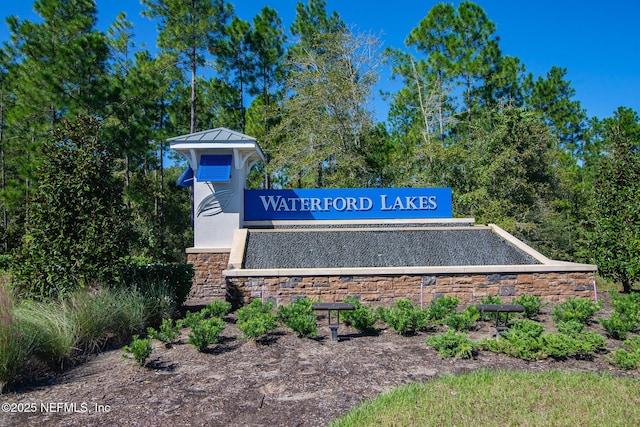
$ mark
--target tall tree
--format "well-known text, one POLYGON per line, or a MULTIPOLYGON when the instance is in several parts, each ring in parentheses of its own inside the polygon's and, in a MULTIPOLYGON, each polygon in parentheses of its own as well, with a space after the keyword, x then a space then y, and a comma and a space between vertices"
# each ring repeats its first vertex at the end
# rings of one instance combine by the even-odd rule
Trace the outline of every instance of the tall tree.
POLYGON ((318 43, 295 50, 290 56, 290 69, 286 82, 286 97, 281 104, 281 122, 273 133, 273 139, 282 140, 275 155, 277 164, 286 172, 290 179, 303 186, 360 186, 365 169, 363 150, 363 137, 373 127, 373 116, 369 104, 372 89, 378 78, 376 49, 377 39, 368 35, 342 32, 317 35, 318 43))
POLYGON ((196 132, 197 126, 196 116, 197 94, 196 87, 198 72, 198 68, 205 64, 205 55, 210 52, 216 53, 217 44, 222 40, 227 22, 233 13, 233 6, 224 0, 141 0, 147 9, 142 12, 144 16, 154 19, 159 19, 158 30, 158 46, 175 54, 181 68, 188 72, 190 76, 191 87, 189 128, 191 133, 196 132))
POLYGON ((610 145, 610 154, 602 159, 594 191, 593 205, 594 231, 592 235, 592 249, 593 257, 598 266, 600 274, 622 284, 623 292, 630 292, 634 283, 640 279, 640 118, 636 112, 628 108, 619 107, 612 118, 604 119, 604 130, 603 137, 610 145))
POLYGON ((128 253, 128 221, 122 198, 122 182, 113 175, 113 161, 108 144, 101 140, 99 124, 95 119, 81 117, 75 120, 63 122, 63 126, 55 131, 55 139, 45 143, 43 150, 46 155, 38 171, 40 178, 38 187, 34 194, 33 208, 28 214, 24 244, 16 258, 14 272, 23 289, 29 293, 41 297, 56 296, 80 287, 108 282, 116 276, 122 257, 128 253))

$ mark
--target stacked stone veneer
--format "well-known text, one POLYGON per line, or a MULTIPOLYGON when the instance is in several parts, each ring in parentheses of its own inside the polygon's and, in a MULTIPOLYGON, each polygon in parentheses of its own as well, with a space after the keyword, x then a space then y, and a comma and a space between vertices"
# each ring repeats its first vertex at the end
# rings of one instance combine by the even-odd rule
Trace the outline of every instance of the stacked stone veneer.
POLYGON ((246 304, 256 298, 263 298, 279 304, 287 304, 296 298, 304 296, 324 302, 339 302, 350 296, 355 296, 362 301, 376 305, 391 305, 398 299, 409 299, 417 303, 421 301, 427 303, 436 298, 446 295, 459 298, 462 304, 478 303, 485 296, 499 296, 505 304, 523 294, 541 296, 545 302, 556 303, 571 297, 594 297, 594 272, 537 272, 533 273, 450 274, 418 275, 322 276, 260 277, 230 277, 226 279, 227 299, 239 305, 246 304))
POLYGON ((187 253, 187 262, 193 264, 194 268, 194 282, 188 299, 193 302, 209 302, 212 300, 225 300, 227 292, 226 282, 222 272, 228 267, 229 259, 229 253, 187 253))

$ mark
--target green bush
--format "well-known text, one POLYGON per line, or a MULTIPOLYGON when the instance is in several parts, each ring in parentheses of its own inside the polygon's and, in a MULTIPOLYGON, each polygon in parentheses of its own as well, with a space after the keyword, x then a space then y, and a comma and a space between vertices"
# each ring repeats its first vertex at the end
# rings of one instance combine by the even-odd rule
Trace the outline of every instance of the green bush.
POLYGON ((451 314, 454 313, 460 301, 459 299, 454 297, 448 296, 444 296, 434 299, 430 304, 430 306, 426 309, 427 313, 428 320, 435 323, 441 322, 451 314))
POLYGON ((610 354, 606 356, 608 361, 615 366, 625 370, 632 370, 637 369, 640 364, 640 352, 630 352, 624 349, 616 349, 610 354))
POLYGON ((259 299, 255 299, 248 305, 237 310, 238 321, 238 325, 245 338, 252 339, 262 338, 277 327, 275 319, 275 315, 271 312, 275 304, 268 302, 263 304, 259 299))
POLYGON ((197 321, 192 320, 191 331, 188 336, 188 343, 194 345, 198 351, 203 351, 210 345, 218 342, 220 333, 225 329, 225 322, 221 319, 217 317, 212 317, 210 318, 201 318, 197 321))
POLYGON ((621 340, 625 339, 628 333, 634 331, 637 327, 637 323, 615 311, 611 313, 611 314, 609 319, 599 318, 598 320, 607 332, 610 337, 617 340, 621 340))
POLYGON ((558 332, 574 337, 580 336, 582 334, 586 331, 586 324, 575 321, 566 321, 564 322, 560 322, 556 324, 556 329, 557 327, 558 332))
POLYGON ((148 338, 142 339, 137 335, 134 335, 131 344, 123 348, 125 355, 122 356, 128 358, 133 358, 140 366, 144 366, 146 362, 152 351, 151 339, 148 338))
POLYGON ((352 296, 345 299, 345 302, 354 304, 356 309, 343 312, 343 319, 346 324, 351 326, 363 333, 376 333, 378 330, 375 325, 375 324, 378 319, 378 311, 377 311, 371 307, 363 305, 360 300, 352 296))
POLYGON ((623 343, 623 345, 624 345, 632 351, 636 352, 640 352, 640 337, 639 335, 635 335, 630 338, 626 339, 623 343))
POLYGON ((526 360, 535 360, 546 357, 560 358, 573 357, 587 358, 595 351, 605 347, 606 341, 603 336, 590 332, 584 332, 580 327, 584 324, 574 321, 561 323, 564 333, 544 333, 544 327, 536 322, 526 319, 517 319, 503 337, 495 340, 483 340, 482 345, 491 351, 508 354, 512 356, 526 360))
POLYGON ((412 302, 408 300, 397 300, 395 306, 379 310, 382 320, 398 333, 402 335, 410 335, 426 327, 429 321, 429 311, 420 309, 414 306, 412 302))
POLYGON ((230 303, 226 301, 222 301, 217 300, 205 306, 205 309, 209 316, 214 317, 222 318, 230 312, 232 307, 230 303))
POLYGON ((570 298, 566 301, 558 304, 553 308, 552 314, 552 318, 555 323, 570 321, 575 321, 586 324, 592 319, 593 315, 601 309, 601 304, 585 298, 570 298))
POLYGON ((471 305, 467 307, 460 313, 452 313, 445 319, 443 323, 453 330, 457 331, 461 331, 470 329, 476 322, 480 318, 480 314, 478 311, 477 306, 471 305))
POLYGON ((299 298, 286 305, 282 305, 278 307, 277 314, 277 320, 297 332, 300 337, 308 337, 315 338, 317 335, 317 327, 312 308, 312 301, 307 298, 299 298))
POLYGON ((614 291, 611 294, 611 304, 615 311, 622 317, 636 323, 636 326, 640 320, 640 293, 620 294, 614 291))
POLYGON ((468 339, 467 335, 463 333, 458 333, 452 330, 450 330, 445 333, 432 336, 426 339, 426 343, 435 349, 441 357, 450 357, 467 359, 473 357, 477 347, 476 343, 468 339))
POLYGON ((137 261, 129 259, 128 264, 120 271, 120 282, 125 288, 134 289, 138 289, 144 296, 157 298, 159 295, 165 298, 174 311, 182 307, 187 298, 192 286, 194 273, 192 264, 147 263, 143 259, 141 264, 137 261))
POLYGON ((182 319, 175 321, 170 318, 166 318, 168 319, 164 319, 157 330, 151 327, 147 328, 147 334, 149 338, 156 339, 166 344, 170 344, 174 342, 179 337, 183 324, 184 323, 182 319))
POLYGON ((512 304, 518 305, 522 305, 524 308, 524 316, 529 319, 535 318, 539 313, 543 305, 542 302, 542 297, 538 296, 528 295, 521 295, 513 300, 512 304))

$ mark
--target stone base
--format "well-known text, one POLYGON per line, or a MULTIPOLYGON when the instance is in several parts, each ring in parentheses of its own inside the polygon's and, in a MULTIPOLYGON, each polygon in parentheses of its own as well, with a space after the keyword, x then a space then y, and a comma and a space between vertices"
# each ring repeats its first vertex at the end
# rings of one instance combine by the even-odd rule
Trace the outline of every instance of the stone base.
POLYGON ((192 305, 207 304, 214 300, 227 300, 226 282, 224 277, 221 272, 228 268, 229 258, 229 253, 187 253, 187 262, 194 265, 194 279, 192 288, 186 303, 188 305, 192 305))
POLYGON ((223 277, 223 272, 229 265, 229 253, 188 253, 188 262, 194 265, 194 282, 187 305, 207 304, 214 300, 227 300, 238 306, 246 304, 256 298, 273 301, 277 304, 287 304, 299 297, 308 297, 314 301, 327 302, 341 302, 349 296, 354 296, 367 303, 386 306, 394 304, 397 299, 410 299, 416 304, 428 304, 434 299, 446 295, 459 298, 462 305, 479 303, 486 296, 499 296, 505 304, 522 294, 540 296, 544 302, 555 303, 564 301, 571 297, 594 298, 594 272, 548 272, 461 274, 370 275, 332 276, 223 277))
POLYGON ((515 298, 521 295, 541 296, 544 302, 555 303, 565 301, 571 297, 594 298, 594 272, 551 272, 550 273, 466 274, 347 276, 301 276, 279 277, 230 277, 226 278, 227 298, 236 305, 248 304, 253 299, 260 298, 280 304, 287 304, 299 297, 308 297, 315 301, 326 302, 340 302, 350 296, 354 296, 369 304, 389 306, 399 299, 410 299, 416 304, 428 304, 434 299, 445 295, 459 298, 462 305, 479 303, 482 298, 489 296, 499 296, 504 303, 509 303, 515 298))

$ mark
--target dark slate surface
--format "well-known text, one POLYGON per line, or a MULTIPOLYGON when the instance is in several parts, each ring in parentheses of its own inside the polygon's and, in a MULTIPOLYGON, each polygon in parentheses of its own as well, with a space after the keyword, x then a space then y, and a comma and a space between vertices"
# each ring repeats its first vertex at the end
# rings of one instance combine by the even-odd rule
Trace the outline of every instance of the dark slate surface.
POLYGON ((290 225, 292 224, 282 225, 268 225, 251 227, 257 229, 312 229, 329 228, 333 229, 348 228, 401 228, 422 227, 420 228, 429 227, 453 227, 472 226, 472 223, 459 222, 455 223, 451 222, 447 223, 425 223, 418 222, 414 223, 391 223, 369 224, 314 224, 290 225))
POLYGON ((540 264, 536 260, 501 238, 488 229, 479 229, 387 230, 349 230, 254 232, 249 231, 246 248, 244 268, 253 269, 296 268, 396 267, 409 266, 507 265, 520 264, 540 264))

